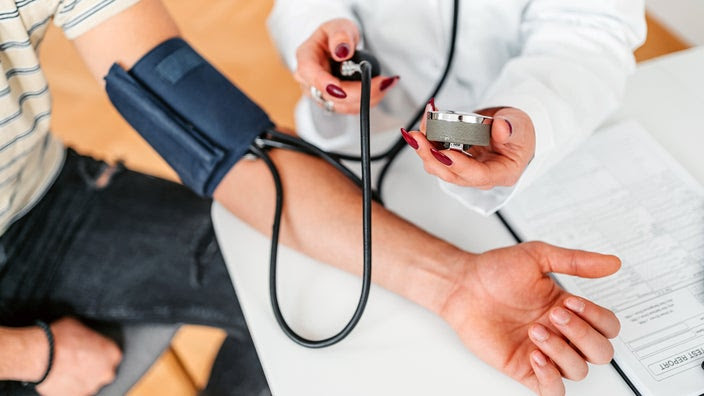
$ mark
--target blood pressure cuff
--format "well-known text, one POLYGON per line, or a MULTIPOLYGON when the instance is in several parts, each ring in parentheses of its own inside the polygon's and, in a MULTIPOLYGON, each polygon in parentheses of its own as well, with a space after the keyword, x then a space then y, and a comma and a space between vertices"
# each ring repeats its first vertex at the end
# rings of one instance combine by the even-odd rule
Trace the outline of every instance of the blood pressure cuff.
POLYGON ((172 167, 177 172, 183 183, 201 196, 212 196, 215 189, 230 168, 244 155, 255 138, 273 125, 266 113, 180 38, 175 38, 166 41, 154 48, 136 63, 129 72, 114 64, 105 78, 107 94, 118 111, 172 167))

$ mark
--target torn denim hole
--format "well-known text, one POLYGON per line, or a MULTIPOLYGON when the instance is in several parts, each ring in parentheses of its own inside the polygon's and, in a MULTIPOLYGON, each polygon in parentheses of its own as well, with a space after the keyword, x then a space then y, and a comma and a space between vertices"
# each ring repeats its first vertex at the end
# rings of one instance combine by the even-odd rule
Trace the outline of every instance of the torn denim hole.
POLYGON ((102 162, 100 162, 98 166, 90 166, 84 162, 78 162, 78 170, 80 175, 88 187, 97 190, 101 190, 107 187, 110 183, 115 175, 125 169, 122 161, 112 165, 102 162))
POLYGON ((216 261, 216 256, 219 252, 213 227, 211 225, 206 232, 201 236, 197 243, 194 253, 194 265, 191 274, 191 284, 195 287, 202 287, 204 282, 206 267, 216 261))

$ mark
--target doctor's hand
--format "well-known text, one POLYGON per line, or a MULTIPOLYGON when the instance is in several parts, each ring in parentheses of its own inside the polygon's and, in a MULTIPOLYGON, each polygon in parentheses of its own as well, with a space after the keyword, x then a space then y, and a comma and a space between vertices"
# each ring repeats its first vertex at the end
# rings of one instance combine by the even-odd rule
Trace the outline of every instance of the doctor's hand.
POLYGON ((456 331, 466 346, 481 359, 543 396, 563 395, 565 391, 562 379, 581 380, 588 374, 588 363, 607 364, 613 358, 613 348, 609 339, 616 337, 620 329, 620 323, 612 312, 585 299, 574 296, 559 287, 547 273, 554 272, 595 279, 612 274, 621 267, 618 257, 561 248, 538 242, 530 242, 507 248, 494 250, 471 258, 453 284, 453 290, 439 313, 456 331))
MULTIPOLYGON (((340 62, 352 58, 360 37, 358 28, 354 21, 346 19, 334 19, 322 24, 296 51, 297 67, 294 75, 295 79, 300 83, 306 95, 313 96, 311 90, 317 90, 320 94, 320 99, 313 98, 318 105, 325 108, 327 102, 331 110, 338 113, 351 114, 359 113, 361 90, 361 85, 359 81, 342 81, 332 75, 330 71, 330 59, 340 62)), ((398 81, 399 76, 376 76, 371 83, 371 107, 375 106, 382 100, 385 95, 398 81)))
MULTIPOLYGON (((494 117, 491 133, 490 147, 474 146, 469 149, 471 157, 462 152, 450 149, 444 150, 437 147, 425 138, 426 126, 426 117, 422 120, 419 131, 401 131, 403 137, 422 159, 426 171, 452 184, 486 190, 499 186, 514 186, 535 154, 535 133, 531 119, 525 112, 515 108, 506 107, 479 112, 494 117)), ((432 100, 426 107, 426 111, 437 110, 432 100)))

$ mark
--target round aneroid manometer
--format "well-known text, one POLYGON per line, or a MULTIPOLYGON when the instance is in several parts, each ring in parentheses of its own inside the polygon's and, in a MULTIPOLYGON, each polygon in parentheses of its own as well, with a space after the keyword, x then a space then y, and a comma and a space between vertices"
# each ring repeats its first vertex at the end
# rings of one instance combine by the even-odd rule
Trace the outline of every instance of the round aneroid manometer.
POLYGON ((440 143, 447 149, 454 149, 462 151, 467 151, 472 145, 487 146, 490 144, 491 132, 491 128, 493 121, 492 117, 471 113, 466 113, 450 111, 427 111, 426 137, 430 141, 440 143))

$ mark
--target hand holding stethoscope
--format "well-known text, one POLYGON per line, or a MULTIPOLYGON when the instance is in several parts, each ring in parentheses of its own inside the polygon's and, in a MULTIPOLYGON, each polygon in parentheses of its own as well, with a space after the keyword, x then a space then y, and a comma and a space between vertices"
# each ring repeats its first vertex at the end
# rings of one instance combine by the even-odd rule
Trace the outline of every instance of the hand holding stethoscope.
MULTIPOLYGON (((360 110, 361 86, 357 81, 342 81, 331 74, 330 67, 330 59, 340 62, 350 59, 353 55, 360 36, 357 26, 353 21, 346 19, 335 19, 322 24, 296 51, 297 68, 293 76, 301 85, 305 94, 313 98, 318 105, 331 112, 346 114, 358 114, 360 110)), ((399 76, 377 76, 372 79, 371 88, 371 107, 376 106, 384 97, 386 93, 398 80, 399 76)))
MULTIPOLYGON (((465 152, 437 147, 426 139, 424 122, 418 132, 401 131, 403 139, 413 148, 423 161, 426 171, 451 184, 487 190, 499 186, 512 186, 516 184, 535 154, 535 133, 533 124, 529 116, 519 109, 507 107, 484 110, 480 113, 495 117, 491 132, 491 141, 488 147, 474 146, 465 152)), ((322 24, 297 50, 297 69, 294 76, 304 89, 305 93, 315 100, 318 105, 331 112, 354 114, 359 113, 361 87, 357 81, 342 81, 331 74, 330 59, 340 62, 351 58, 359 39, 359 33, 356 23, 347 19, 334 19, 322 24)), ((381 101, 390 88, 396 85, 399 76, 379 76, 372 79, 371 100, 372 107, 381 101)), ((433 105, 425 110, 436 110, 433 105)))
MULTIPOLYGON (((546 272, 562 272, 585 277, 600 277, 613 273, 620 265, 618 258, 562 249, 539 243, 531 243, 515 248, 501 249, 476 256, 478 260, 470 265, 461 265, 460 287, 452 287, 451 298, 443 303, 442 315, 471 350, 482 359, 541 395, 565 395, 563 378, 578 380, 583 379, 588 370, 587 362, 606 364, 614 354, 609 340, 618 334, 619 321, 611 311, 588 301, 568 294, 555 285, 546 272)), ((339 19, 325 23, 298 49, 296 78, 319 105, 330 111, 357 113, 362 108, 361 118, 363 155, 358 159, 363 165, 366 201, 370 204, 369 164, 375 158, 388 160, 380 175, 380 181, 394 157, 406 143, 414 148, 424 162, 427 171, 451 183, 485 189, 500 185, 514 185, 535 153, 535 131, 530 117, 524 111, 508 107, 489 109, 480 112, 493 118, 488 136, 482 142, 489 146, 460 146, 463 151, 443 150, 426 138, 426 113, 435 109, 432 99, 409 124, 409 129, 421 119, 420 131, 408 132, 402 129, 402 139, 385 153, 371 157, 369 151, 369 98, 366 94, 360 107, 361 85, 365 85, 365 94, 371 89, 371 105, 378 103, 398 78, 391 77, 371 79, 371 65, 363 67, 368 74, 363 84, 338 80, 330 72, 330 58, 337 62, 349 59, 359 36, 357 28, 351 21, 339 19)), ((359 308, 347 329, 328 340, 312 341, 299 338, 283 321, 279 322, 290 337, 302 345, 316 347, 331 345, 347 335, 361 314, 359 308)), ((459 0, 455 0, 452 49, 448 58, 447 66, 432 95, 437 93, 446 79, 453 58, 459 0)), ((369 211, 365 231, 371 240, 371 217, 369 211)), ((365 262, 365 274, 371 273, 371 254, 365 262)), ((334 159, 351 159, 337 153, 326 153, 334 159)), ((362 308, 368 294, 368 287, 359 300, 362 308)), ((280 219, 280 205, 277 210, 280 219)))

